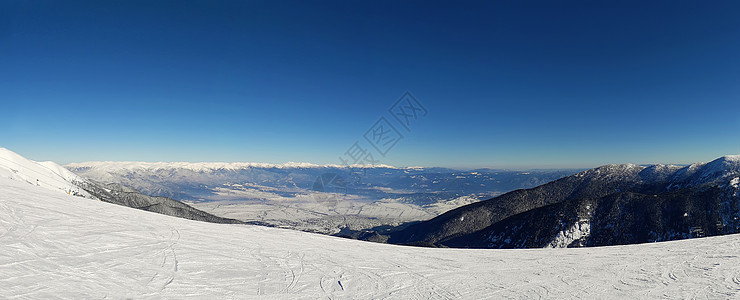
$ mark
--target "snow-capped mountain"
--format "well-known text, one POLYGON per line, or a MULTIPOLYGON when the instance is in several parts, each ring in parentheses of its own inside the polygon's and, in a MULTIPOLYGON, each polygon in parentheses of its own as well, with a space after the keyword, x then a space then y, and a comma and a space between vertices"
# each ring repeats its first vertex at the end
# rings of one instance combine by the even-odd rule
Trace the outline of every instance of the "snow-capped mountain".
POLYGON ((667 165, 640 166, 632 164, 609 165, 581 172, 532 189, 514 191, 494 198, 455 209, 437 217, 391 233, 388 242, 427 245, 440 245, 452 247, 499 248, 589 246, 639 243, 728 234, 740 232, 740 197, 737 192, 740 179, 740 155, 730 155, 705 163, 698 163, 683 167, 667 165))
POLYGON ((740 294, 740 258, 737 247, 740 242, 740 235, 734 235, 638 245, 571 249, 494 250, 420 248, 365 242, 296 231, 248 225, 204 223, 152 213, 117 205, 72 196, 19 181, 0 177, 0 299, 94 299, 187 298, 210 299, 233 298, 290 299, 443 299, 570 298, 608 299, 651 298, 687 298, 736 299, 740 294))
MULTIPOLYGON (((125 170, 131 171, 140 170, 179 169, 185 169, 198 172, 209 172, 215 170, 236 170, 252 168, 272 169, 319 168, 344 168, 345 166, 334 164, 317 164, 301 162, 290 162, 277 164, 273 163, 245 162, 200 162, 196 163, 190 162, 138 162, 116 161, 108 161, 94 162, 71 163, 66 166, 72 168, 89 168, 108 173, 119 173, 125 170)), ((351 166, 358 168, 372 168, 403 169, 392 166, 383 164, 373 165, 361 165, 357 164, 351 166)))
POLYGON ((439 199, 449 199, 476 194, 487 195, 509 191, 514 189, 531 187, 575 173, 575 170, 534 171, 529 172, 498 170, 464 171, 440 168, 399 168, 385 165, 363 166, 355 166, 355 173, 351 173, 349 168, 337 165, 319 165, 307 163, 270 164, 262 163, 197 163, 175 162, 85 162, 66 164, 66 168, 81 176, 103 182, 120 183, 135 188, 148 195, 169 197, 179 200, 220 200, 215 189, 230 189, 236 185, 245 186, 263 192, 272 192, 280 196, 289 196, 299 193, 310 193, 314 191, 317 179, 327 174, 336 174, 343 178, 343 187, 346 193, 360 196, 368 200, 377 200, 402 195, 419 204, 433 204, 439 199))

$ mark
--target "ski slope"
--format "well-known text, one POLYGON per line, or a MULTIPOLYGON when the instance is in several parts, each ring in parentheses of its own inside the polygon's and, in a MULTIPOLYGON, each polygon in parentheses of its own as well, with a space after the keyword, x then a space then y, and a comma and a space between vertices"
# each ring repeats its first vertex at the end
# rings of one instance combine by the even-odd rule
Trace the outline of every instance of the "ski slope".
POLYGON ((0 299, 71 298, 222 298, 305 299, 384 298, 395 299, 572 298, 737 298, 740 293, 740 235, 639 245, 576 249, 482 250, 417 248, 364 242, 289 230, 242 225, 212 224, 170 217, 74 196, 9 178, 0 178, 0 299))
POLYGON ((84 179, 55 163, 50 161, 44 162, 38 162, 30 160, 5 148, 0 147, 0 177, 23 181, 32 184, 60 192, 78 195, 88 198, 95 198, 91 195, 76 185, 84 181, 84 179))

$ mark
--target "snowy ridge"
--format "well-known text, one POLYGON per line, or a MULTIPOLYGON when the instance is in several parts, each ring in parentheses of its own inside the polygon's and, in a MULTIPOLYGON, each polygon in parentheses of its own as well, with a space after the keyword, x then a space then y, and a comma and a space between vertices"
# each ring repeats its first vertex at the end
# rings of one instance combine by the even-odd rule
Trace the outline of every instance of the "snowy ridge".
POLYGON ((691 164, 687 166, 668 165, 658 164, 643 166, 629 163, 625 164, 611 164, 588 170, 575 174, 576 177, 587 177, 599 180, 613 181, 628 180, 636 180, 640 178, 643 180, 653 181, 660 180, 673 182, 671 189, 679 188, 683 186, 704 184, 719 180, 723 181, 736 175, 740 175, 740 155, 727 155, 708 162, 702 162, 691 164))
POLYGON ((25 158, 5 148, 0 148, 0 177, 26 182, 30 184, 37 185, 49 189, 88 198, 95 198, 91 195, 76 185, 85 181, 82 178, 59 165, 53 162, 36 162, 25 158))
POLYGON ((736 163, 740 163, 740 154, 736 155, 727 155, 722 157, 723 159, 727 161, 731 161, 736 163))
POLYGON ((145 298, 240 298, 293 299, 451 299, 556 298, 620 299, 629 298, 696 298, 731 299, 740 296, 740 258, 737 254, 740 235, 736 235, 649 244, 574 249, 488 250, 423 248, 364 242, 287 230, 255 226, 205 223, 170 217, 98 201, 90 201, 0 177, 0 274, 0 298, 63 298, 68 299, 145 298))
POLYGON ((622 179, 613 176, 615 175, 626 176, 635 176, 642 170, 646 169, 646 167, 634 164, 628 163, 626 164, 610 164, 601 166, 596 168, 583 171, 576 174, 573 176, 580 177, 584 177, 601 178, 599 179, 607 178, 622 179))
POLYGON ((670 180, 674 183, 669 188, 674 189, 686 186, 712 183, 725 184, 734 178, 740 176, 740 155, 728 155, 719 158, 707 163, 696 163, 680 169, 675 172, 670 180))
MULTIPOLYGON (((309 163, 289 162, 280 164, 248 162, 202 162, 198 163, 184 162, 125 162, 103 161, 91 161, 93 162, 71 163, 64 166, 68 168, 90 168, 101 169, 109 171, 136 170, 156 170, 179 169, 184 169, 198 172, 202 171, 225 170, 234 170, 254 168, 276 168, 280 169, 301 168, 348 168, 344 165, 332 164, 317 164, 309 163)), ((381 164, 375 165, 367 165, 355 164, 350 167, 359 168, 387 168, 400 169, 393 166, 381 164)))

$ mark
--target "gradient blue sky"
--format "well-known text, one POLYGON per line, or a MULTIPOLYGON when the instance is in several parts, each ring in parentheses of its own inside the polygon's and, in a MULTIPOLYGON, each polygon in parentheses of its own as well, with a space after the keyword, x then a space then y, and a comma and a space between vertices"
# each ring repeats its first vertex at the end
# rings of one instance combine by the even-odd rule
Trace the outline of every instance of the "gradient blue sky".
POLYGON ((490 167, 515 168, 589 167, 607 163, 688 163, 740 152, 740 1, 493 1, 464 3, 417 1, 4 1, 0 5, 0 93, 3 114, 0 120, 0 145, 36 160, 52 160, 62 163, 96 160, 308 162, 337 164, 341 155, 382 115, 406 91, 412 92, 428 110, 428 115, 413 124, 410 132, 385 157, 375 156, 383 163, 402 166, 490 167))

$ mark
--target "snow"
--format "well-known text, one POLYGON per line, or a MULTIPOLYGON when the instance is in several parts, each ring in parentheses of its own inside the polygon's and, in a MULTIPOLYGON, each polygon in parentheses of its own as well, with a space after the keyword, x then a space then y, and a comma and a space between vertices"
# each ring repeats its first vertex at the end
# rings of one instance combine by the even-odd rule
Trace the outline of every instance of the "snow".
POLYGON ((354 230, 359 230, 388 224, 399 225, 403 222, 429 219, 437 215, 432 212, 432 208, 428 209, 411 204, 396 202, 391 200, 374 202, 357 201, 350 195, 341 195, 318 192, 312 195, 298 195, 294 198, 266 198, 270 202, 245 201, 239 200, 240 194, 235 192, 233 201, 227 200, 200 202, 182 201, 195 208, 223 217, 237 219, 245 221, 256 221, 270 224, 275 226, 328 234, 337 234, 344 227, 354 230))
POLYGON ((59 192, 78 194, 90 198, 95 198, 80 188, 75 184, 85 180, 54 162, 36 162, 25 158, 5 148, 0 148, 0 177, 16 180, 39 186, 59 192))
MULTIPOLYGON (((477 197, 469 196, 463 196, 455 198, 445 201, 441 201, 431 204, 423 206, 424 210, 431 212, 431 216, 436 216, 453 209, 481 201, 481 199, 477 197)), ((463 221, 462 219, 459 221, 463 221)))
POLYGON ((730 184, 732 187, 737 189, 740 184, 740 177, 734 177, 730 182, 730 184))
POLYGON ((260 296, 268 299, 369 298, 412 299, 445 298, 585 298, 594 299, 617 298, 737 298, 740 294, 740 235, 735 235, 639 245, 570 249, 488 250, 419 248, 365 242, 281 229, 242 225, 213 224, 175 218, 69 195, 7 178, 0 179, 0 298, 251 298, 260 296))
POLYGON ((706 163, 699 163, 693 164, 678 171, 677 173, 679 176, 675 179, 690 180, 691 184, 696 185, 703 183, 709 183, 710 181, 727 179, 730 180, 740 174, 740 155, 727 155, 706 163))
MULTIPOLYGON (((300 168, 347 168, 347 165, 329 164, 318 164, 298 162, 290 162, 279 164, 251 162, 200 162, 196 163, 188 162, 151 162, 91 161, 93 162, 71 163, 64 166, 70 168, 89 168, 105 170, 112 172, 124 170, 157 170, 184 169, 199 172, 205 172, 215 170, 236 170, 252 168, 277 168, 281 169, 300 168)), ((396 167, 384 164, 370 165, 353 164, 351 167, 356 168, 392 168, 397 169, 396 167)))
POLYGON ((586 237, 590 236, 590 223, 588 219, 584 219, 577 222, 570 227, 566 229, 559 231, 547 247, 552 248, 565 248, 574 242, 586 237))
POLYGON ((726 161, 739 162, 740 162, 740 154, 736 155, 727 155, 723 157, 726 161))

